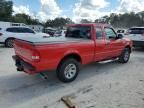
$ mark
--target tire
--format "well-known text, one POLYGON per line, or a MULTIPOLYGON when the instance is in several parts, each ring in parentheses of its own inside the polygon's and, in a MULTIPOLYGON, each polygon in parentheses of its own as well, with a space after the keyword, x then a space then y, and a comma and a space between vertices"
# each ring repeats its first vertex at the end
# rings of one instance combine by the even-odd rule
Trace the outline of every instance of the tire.
POLYGON ((130 55, 130 49, 129 48, 125 48, 121 55, 120 54, 119 61, 121 63, 127 63, 129 61, 130 55))
POLYGON ((14 39, 12 38, 8 39, 7 39, 5 43, 5 46, 9 48, 13 48, 14 39))
POLYGON ((59 80, 65 83, 68 83, 74 81, 78 75, 79 71, 80 64, 77 60, 73 59, 69 59, 71 58, 67 59, 63 61, 62 62, 58 68, 57 71, 57 76, 59 80))

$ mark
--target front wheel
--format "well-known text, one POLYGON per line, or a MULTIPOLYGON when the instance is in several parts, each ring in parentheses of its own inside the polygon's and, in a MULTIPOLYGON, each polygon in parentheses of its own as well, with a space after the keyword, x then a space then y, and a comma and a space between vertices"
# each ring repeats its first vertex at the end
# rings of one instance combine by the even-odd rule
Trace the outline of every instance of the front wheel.
POLYGON ((119 61, 121 63, 127 63, 129 61, 130 55, 130 49, 129 48, 125 48, 121 55, 120 54, 119 61))
POLYGON ((75 80, 79 72, 79 62, 77 60, 73 59, 67 59, 63 61, 60 65, 57 70, 57 76, 59 80, 66 83, 71 82, 75 80))

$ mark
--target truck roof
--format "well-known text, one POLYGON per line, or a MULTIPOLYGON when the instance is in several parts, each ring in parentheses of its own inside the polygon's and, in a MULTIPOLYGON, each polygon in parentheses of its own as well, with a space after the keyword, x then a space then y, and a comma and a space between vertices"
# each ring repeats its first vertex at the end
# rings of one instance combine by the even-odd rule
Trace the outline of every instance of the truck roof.
POLYGON ((110 25, 105 23, 85 23, 81 24, 70 24, 66 26, 101 26, 110 27, 110 25))

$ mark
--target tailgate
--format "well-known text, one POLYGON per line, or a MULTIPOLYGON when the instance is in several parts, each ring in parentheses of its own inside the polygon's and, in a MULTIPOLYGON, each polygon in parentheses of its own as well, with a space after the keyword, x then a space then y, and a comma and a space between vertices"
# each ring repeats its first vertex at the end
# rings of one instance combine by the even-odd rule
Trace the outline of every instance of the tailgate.
POLYGON ((16 55, 23 59, 23 60, 29 62, 27 61, 32 61, 32 57, 34 50, 34 45, 31 43, 27 41, 16 39, 15 42, 14 47, 16 55))

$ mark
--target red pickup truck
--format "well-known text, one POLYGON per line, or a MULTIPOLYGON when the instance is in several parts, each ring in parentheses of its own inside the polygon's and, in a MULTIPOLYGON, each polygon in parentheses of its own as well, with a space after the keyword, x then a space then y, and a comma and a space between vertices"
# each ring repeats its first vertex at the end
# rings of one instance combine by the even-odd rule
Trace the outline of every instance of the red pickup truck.
POLYGON ((74 24, 72 25, 68 25, 67 28, 66 36, 62 38, 43 38, 39 39, 35 38, 30 38, 23 40, 18 40, 20 39, 15 40, 14 48, 15 50, 15 56, 13 56, 14 61, 15 60, 18 72, 19 71, 23 71, 29 74, 32 74, 41 73, 47 70, 56 70, 57 75, 58 79, 64 82, 71 82, 77 77, 79 70, 80 65, 82 64, 84 65, 93 62, 103 61, 106 60, 118 58, 119 62, 124 63, 128 62, 132 48, 132 41, 123 37, 121 34, 117 35, 113 28, 109 25, 105 24, 74 24))

